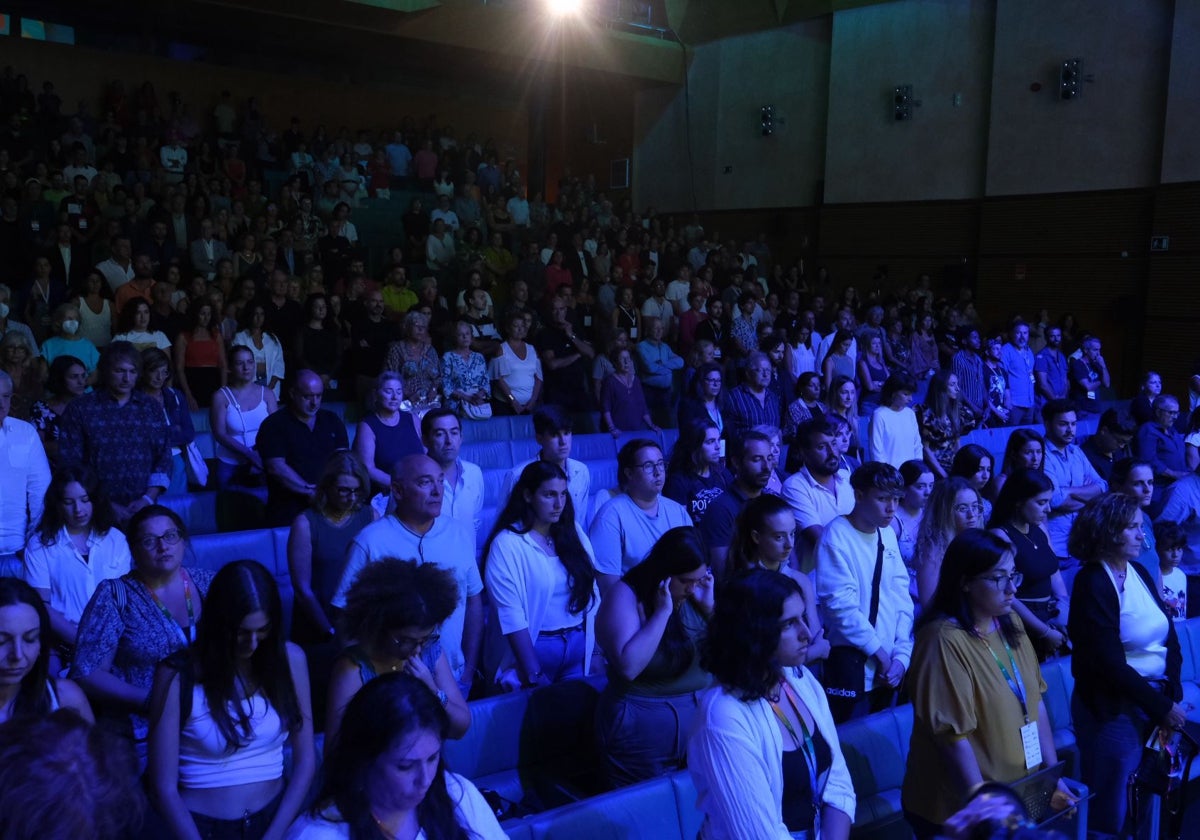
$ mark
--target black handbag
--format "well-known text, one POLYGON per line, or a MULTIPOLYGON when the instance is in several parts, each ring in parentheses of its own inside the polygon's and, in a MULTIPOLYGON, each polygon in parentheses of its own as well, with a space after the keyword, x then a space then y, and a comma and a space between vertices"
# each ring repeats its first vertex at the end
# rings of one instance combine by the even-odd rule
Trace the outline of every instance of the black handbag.
MULTIPOLYGON (((847 645, 832 646, 822 671, 822 683, 827 696, 844 700, 858 700, 865 692, 865 666, 869 656, 859 648, 847 645)), ((873 577, 868 621, 874 627, 878 614, 884 549, 881 536, 877 530, 877 554, 873 577)))
POLYGON ((1135 826, 1139 824, 1140 814, 1144 813, 1148 798, 1155 795, 1162 799, 1163 838, 1176 838, 1180 836, 1184 788, 1189 777, 1192 762, 1200 748, 1200 725, 1188 721, 1180 731, 1161 726, 1156 727, 1144 747, 1140 763, 1129 779, 1128 790, 1131 817, 1135 826))

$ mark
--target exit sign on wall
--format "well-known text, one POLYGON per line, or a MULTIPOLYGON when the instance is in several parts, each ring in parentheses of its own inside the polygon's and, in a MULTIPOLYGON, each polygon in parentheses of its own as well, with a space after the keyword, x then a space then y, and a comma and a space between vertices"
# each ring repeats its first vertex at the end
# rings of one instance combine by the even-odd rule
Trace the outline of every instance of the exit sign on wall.
POLYGON ((1150 245, 1151 251, 1164 252, 1169 250, 1169 236, 1160 235, 1158 236, 1152 236, 1150 245))

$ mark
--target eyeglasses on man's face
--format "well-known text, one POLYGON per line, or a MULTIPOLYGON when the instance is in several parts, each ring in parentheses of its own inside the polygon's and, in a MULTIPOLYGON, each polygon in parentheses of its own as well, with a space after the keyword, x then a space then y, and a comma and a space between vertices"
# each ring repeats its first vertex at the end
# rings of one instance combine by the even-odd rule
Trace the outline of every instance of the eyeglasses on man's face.
POLYGON ((666 468, 666 464, 664 460, 646 461, 636 466, 643 472, 648 475, 652 475, 659 472, 665 472, 666 468))

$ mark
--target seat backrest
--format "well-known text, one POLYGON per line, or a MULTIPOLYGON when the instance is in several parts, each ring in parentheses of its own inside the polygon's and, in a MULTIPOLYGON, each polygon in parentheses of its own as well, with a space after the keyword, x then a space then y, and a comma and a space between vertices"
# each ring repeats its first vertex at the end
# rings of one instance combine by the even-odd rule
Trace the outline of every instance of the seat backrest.
POLYGON ((842 724, 838 729, 842 750, 858 796, 863 797, 898 789, 902 786, 912 729, 912 705, 905 704, 900 706, 842 724))
POLYGON ((615 840, 682 840, 684 836, 675 805, 675 791, 672 777, 664 776, 607 793, 537 815, 526 820, 530 829, 530 836, 536 840, 615 840))
POLYGON ((1047 686, 1047 691, 1043 698, 1052 729, 1056 731, 1072 727, 1071 708, 1071 697, 1074 682, 1071 672, 1071 657, 1059 657, 1043 663, 1041 667, 1042 676, 1047 686))
POLYGON ((490 469, 507 469, 513 467, 511 449, 508 441, 504 440, 482 441, 463 445, 460 451, 460 458, 475 464, 483 470, 490 469))

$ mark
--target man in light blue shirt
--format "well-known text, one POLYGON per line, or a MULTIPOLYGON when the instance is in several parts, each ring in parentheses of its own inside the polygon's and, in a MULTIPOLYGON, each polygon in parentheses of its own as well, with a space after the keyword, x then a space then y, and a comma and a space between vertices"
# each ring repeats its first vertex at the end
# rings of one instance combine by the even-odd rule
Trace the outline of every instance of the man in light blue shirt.
MULTIPOLYGON (((654 317, 643 318, 643 325, 648 337, 635 346, 640 376, 648 404, 652 412, 656 409, 665 411, 669 406, 674 372, 683 368, 685 361, 664 342, 665 325, 661 319, 654 317)), ((662 282, 656 280, 656 285, 662 282)))
POLYGON ((395 132, 392 142, 385 147, 385 151, 391 170, 393 181, 403 180, 408 177, 412 159, 412 154, 409 148, 403 141, 403 135, 399 132, 395 132))
POLYGON ((1080 447, 1074 444, 1077 417, 1073 404, 1066 400, 1050 400, 1042 410, 1045 433, 1044 471, 1054 484, 1047 527, 1051 545, 1059 559, 1068 591, 1079 561, 1070 557, 1067 548, 1067 538, 1078 511, 1089 501, 1103 494, 1108 488, 1080 447))
POLYGON ((1035 357, 1029 345, 1029 325, 1021 320, 1017 320, 1010 329, 1010 341, 1001 348, 1001 363, 1008 377, 1012 405, 1010 420, 1010 425, 1032 425, 1035 421, 1035 357))

